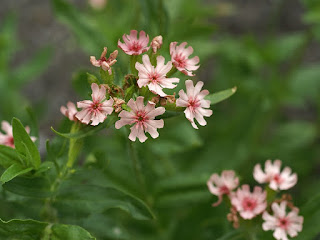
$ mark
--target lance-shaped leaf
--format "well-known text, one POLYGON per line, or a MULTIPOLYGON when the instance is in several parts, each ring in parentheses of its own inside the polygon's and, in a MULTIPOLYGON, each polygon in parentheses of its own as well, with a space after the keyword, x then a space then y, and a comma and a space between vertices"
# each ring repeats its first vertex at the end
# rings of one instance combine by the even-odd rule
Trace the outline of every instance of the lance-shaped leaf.
POLYGON ((84 229, 78 226, 73 225, 55 224, 51 224, 44 222, 37 221, 29 219, 27 220, 14 219, 6 222, 0 219, 0 239, 6 239, 33 240, 37 239, 46 240, 60 240, 64 239, 73 240, 94 240, 95 238, 88 232, 84 229))
POLYGON ((62 133, 57 131, 52 127, 50 129, 58 135, 69 139, 78 139, 86 137, 92 135, 97 132, 105 128, 109 128, 110 126, 114 124, 117 119, 117 117, 113 115, 109 116, 108 116, 104 123, 99 124, 98 126, 94 126, 84 125, 83 126, 81 129, 74 133, 62 133))
POLYGON ((215 93, 211 94, 206 97, 206 99, 211 101, 211 105, 215 104, 224 100, 228 98, 234 94, 236 92, 237 88, 235 87, 233 88, 232 88, 215 93))
POLYGON ((0 178, 0 180, 2 183, 3 184, 7 182, 20 175, 24 174, 34 169, 32 168, 26 168, 26 169, 22 166, 18 164, 13 164, 7 169, 5 171, 0 178))
POLYGON ((93 213, 103 213, 109 209, 113 209, 115 208, 120 209, 130 214, 133 218, 141 220, 146 220, 155 218, 154 214, 151 211, 147 205, 141 200, 131 195, 125 193, 114 188, 106 187, 101 187, 93 185, 71 185, 67 184, 70 186, 64 186, 57 195, 55 204, 58 209, 66 214, 73 214, 74 212, 86 214, 93 213))
POLYGON ((26 131, 25 128, 19 120, 15 118, 13 118, 12 122, 13 132, 14 142, 17 152, 25 156, 27 160, 26 165, 28 166, 32 166, 36 169, 38 169, 41 163, 40 153, 39 152, 35 144, 31 139, 29 135, 26 131))
POLYGON ((3 185, 3 188, 10 192, 14 193, 18 195, 35 198, 45 198, 50 197, 53 193, 50 189, 51 185, 48 179, 49 178, 41 177, 26 177, 22 176, 22 177, 15 178, 8 182, 3 185))

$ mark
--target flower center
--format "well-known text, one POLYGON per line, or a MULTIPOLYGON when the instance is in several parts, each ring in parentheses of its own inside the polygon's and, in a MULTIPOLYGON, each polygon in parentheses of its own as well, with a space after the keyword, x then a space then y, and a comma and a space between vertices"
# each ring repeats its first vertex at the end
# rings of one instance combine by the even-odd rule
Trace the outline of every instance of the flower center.
POLYGON ((186 64, 186 59, 183 57, 182 56, 180 53, 179 55, 177 55, 174 59, 176 63, 177 66, 183 68, 185 68, 186 64))
POLYGON ((91 108, 93 111, 96 111, 100 109, 101 103, 97 102, 95 103, 96 102, 92 103, 91 108))
POLYGON ((249 197, 245 198, 244 197, 242 204, 244 210, 247 211, 252 211, 256 208, 257 204, 256 200, 251 198, 247 198, 249 197))
POLYGON ((285 218, 282 218, 278 219, 278 226, 281 228, 286 230, 287 229, 288 229, 289 224, 290 224, 287 218, 283 217, 285 218))
POLYGON ((201 104, 199 100, 195 98, 195 99, 191 97, 188 102, 189 103, 188 108, 192 109, 191 110, 191 111, 195 111, 196 108, 200 107, 201 104))
POLYGON ((147 117, 145 111, 139 110, 141 111, 137 111, 136 114, 136 115, 135 119, 136 117, 136 122, 144 124, 143 123, 147 120, 149 119, 147 117))
POLYGON ((228 187, 224 185, 219 188, 219 192, 222 194, 229 194, 229 192, 230 192, 228 187))
POLYGON ((273 180, 279 184, 282 182, 282 179, 280 175, 278 174, 276 174, 273 178, 273 180))
POLYGON ((158 83, 158 75, 154 73, 149 75, 150 82, 154 83, 158 83))
POLYGON ((137 52, 141 49, 141 45, 137 42, 134 42, 131 47, 131 50, 137 52))

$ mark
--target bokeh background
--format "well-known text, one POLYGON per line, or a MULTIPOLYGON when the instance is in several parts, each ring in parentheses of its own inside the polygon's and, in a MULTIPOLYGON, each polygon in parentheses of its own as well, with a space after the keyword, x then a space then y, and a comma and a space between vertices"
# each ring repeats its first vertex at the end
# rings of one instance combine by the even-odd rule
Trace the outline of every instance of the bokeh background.
MULTIPOLYGON (((152 194, 154 208, 159 214, 158 224, 133 223, 120 217, 117 218, 132 238, 113 238, 96 226, 84 225, 102 239, 237 239, 222 237, 231 229, 225 217, 227 211, 226 207, 214 208, 209 207, 215 198, 208 193, 205 183, 210 174, 225 169, 234 169, 242 178, 242 183, 247 182, 253 184, 252 169, 256 163, 262 163, 267 159, 280 159, 298 173, 299 181, 296 187, 288 192, 293 196, 295 204, 302 207, 305 218, 304 230, 297 239, 320 239, 320 194, 320 147, 320 2, 316 0, 209 0, 205 1, 197 0, 109 0, 100 8, 95 8, 87 1, 69 0, 1 0, 0 8, 0 119, 9 121, 14 116, 31 123, 26 106, 38 120, 41 152, 45 154, 44 141, 55 136, 49 126, 58 126, 63 118, 58 109, 68 101, 77 101, 86 97, 88 88, 83 85, 86 72, 98 73, 90 64, 89 55, 99 56, 102 48, 116 49, 117 40, 132 29, 145 30, 151 38, 161 33, 164 37, 163 54, 169 59, 168 46, 171 41, 188 42, 200 58, 201 67, 197 72, 196 79, 204 81, 208 89, 213 92, 237 86, 238 92, 229 99, 213 107, 214 114, 208 121, 208 125, 197 131, 191 128, 183 116, 165 121, 167 128, 160 131, 160 138, 139 146, 140 154, 149 184, 147 188, 152 194)), ((94 146, 95 151, 108 156, 109 167, 104 174, 115 174, 127 160, 121 154, 125 139, 121 134, 111 132, 111 136, 87 140, 87 150, 94 146)), ((124 54, 119 54, 119 71, 125 69, 126 59, 124 54)), ((78 223, 66 217, 63 221, 67 223, 78 223)), ((272 239, 270 234, 259 239, 272 239)), ((87 154, 84 150, 84 161, 88 161, 87 154)), ((187 77, 180 75, 181 83, 187 77)), ((103 221, 103 217, 99 215, 96 219, 103 221)))

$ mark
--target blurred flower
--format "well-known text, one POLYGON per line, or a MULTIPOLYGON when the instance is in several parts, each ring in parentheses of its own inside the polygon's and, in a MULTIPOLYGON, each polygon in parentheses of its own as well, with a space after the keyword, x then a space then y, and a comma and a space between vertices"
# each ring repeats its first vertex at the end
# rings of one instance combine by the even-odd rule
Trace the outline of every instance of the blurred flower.
POLYGON ((90 124, 94 126, 104 121, 107 117, 107 115, 109 115, 113 112, 113 108, 112 106, 114 101, 111 97, 109 100, 105 101, 106 97, 106 90, 104 86, 99 87, 96 83, 92 83, 91 87, 92 91, 92 101, 88 100, 77 102, 77 107, 83 109, 74 116, 79 119, 82 123, 87 124, 92 123, 90 124))
POLYGON ((297 182, 297 174, 291 174, 291 168, 287 167, 284 168, 282 172, 280 172, 281 167, 281 163, 282 164, 280 160, 275 160, 272 165, 271 160, 267 160, 265 163, 265 172, 262 171, 261 166, 260 164, 257 164, 254 169, 253 175, 256 181, 260 183, 269 183, 269 187, 274 190, 286 190, 294 186, 297 182))
POLYGON ((214 206, 218 206, 221 202, 223 198, 223 195, 229 195, 233 189, 234 189, 238 186, 239 182, 239 178, 235 176, 235 172, 232 170, 226 170, 221 173, 221 177, 217 174, 216 173, 211 175, 210 179, 207 181, 207 185, 210 192, 214 195, 218 196, 218 200, 217 202, 212 205, 214 206))
MULTIPOLYGON (((9 147, 15 148, 13 134, 13 130, 11 125, 6 121, 2 121, 1 124, 2 131, 6 133, 4 134, 0 132, 0 145, 5 145, 9 147)), ((30 129, 27 125, 25 128, 25 129, 28 134, 30 133, 30 129)), ((34 142, 35 142, 37 138, 33 136, 30 136, 31 140, 34 142)))
POLYGON ((263 230, 266 231, 270 230, 274 230, 273 236, 279 240, 288 240, 287 233, 290 237, 294 237, 298 235, 298 232, 302 231, 303 218, 302 216, 298 216, 299 210, 298 208, 294 208, 292 211, 287 214, 286 211, 286 206, 287 204, 285 200, 279 204, 275 203, 272 204, 272 210, 275 215, 271 215, 265 211, 262 216, 263 220, 265 221, 262 226, 263 230))
POLYGON ((118 50, 113 51, 110 55, 108 59, 105 57, 107 53, 107 47, 104 47, 104 49, 99 60, 95 60, 97 59, 93 56, 90 57, 90 62, 91 62, 93 66, 100 67, 105 71, 109 71, 108 72, 110 76, 112 73, 112 71, 111 66, 115 64, 117 62, 116 58, 118 54, 118 50))
POLYGON ((178 70, 186 75, 190 76, 194 76, 195 75, 191 72, 197 70, 200 66, 201 65, 196 66, 199 62, 199 57, 197 56, 190 59, 189 60, 189 56, 193 53, 193 49, 190 45, 189 47, 185 49, 185 47, 187 44, 187 42, 184 42, 177 46, 177 42, 171 42, 170 47, 170 51, 171 59, 174 65, 178 70))
POLYGON ((89 5, 90 3, 91 7, 97 10, 104 8, 107 3, 107 0, 89 0, 89 5))
POLYGON ((163 43, 163 39, 161 35, 160 35, 156 37, 151 41, 151 44, 150 44, 154 54, 155 53, 156 53, 158 49, 160 49, 163 43))
POLYGON ((72 121, 76 121, 78 120, 75 116, 78 112, 78 111, 74 103, 69 101, 67 104, 67 107, 63 106, 62 107, 61 105, 60 112, 72 121))
POLYGON ((161 107, 155 108, 155 104, 149 101, 145 107, 144 102, 144 97, 140 96, 136 100, 130 99, 127 105, 133 110, 129 112, 124 110, 120 112, 119 117, 122 118, 115 123, 115 127, 118 129, 125 125, 129 125, 134 124, 131 128, 131 132, 128 138, 132 141, 135 141, 137 137, 140 142, 145 142, 147 138, 144 132, 148 132, 152 138, 157 138, 159 135, 156 128, 163 128, 164 124, 164 120, 154 120, 156 116, 161 115, 165 112, 165 108, 161 107))
POLYGON ((149 50, 150 47, 147 46, 149 42, 149 37, 144 31, 140 31, 139 36, 139 40, 137 37, 137 33, 139 33, 135 30, 131 30, 129 35, 124 34, 123 37, 124 43, 121 42, 119 38, 118 43, 118 47, 122 49, 126 54, 131 55, 139 55, 149 50))
POLYGON ((255 189, 254 190, 251 194, 249 185, 242 185, 242 188, 238 188, 238 190, 237 191, 230 194, 231 200, 232 205, 236 208, 240 215, 243 219, 251 219, 265 210, 267 206, 266 199, 266 191, 262 191, 262 188, 257 186, 253 188, 255 189))
POLYGON ((165 59, 162 55, 157 57, 157 67, 152 66, 148 55, 144 54, 142 58, 143 64, 137 62, 135 66, 138 71, 139 78, 137 82, 139 87, 148 86, 149 90, 156 94, 158 94, 162 97, 167 96, 167 94, 163 92, 162 88, 167 88, 172 89, 177 86, 172 83, 178 83, 180 79, 176 78, 167 78, 166 75, 172 68, 172 64, 170 61, 165 65, 165 59))
POLYGON ((212 110, 208 109, 204 109, 210 107, 210 102, 209 100, 205 100, 204 97, 209 94, 208 90, 201 90, 204 83, 200 80, 194 87, 192 80, 188 80, 185 82, 186 86, 186 94, 183 89, 179 91, 179 97, 176 102, 176 106, 182 107, 186 107, 186 110, 184 112, 187 119, 191 122, 192 126, 196 129, 198 129, 197 125, 195 124, 194 119, 194 117, 201 126, 205 126, 207 123, 204 118, 205 117, 203 116, 208 117, 212 115, 212 110))

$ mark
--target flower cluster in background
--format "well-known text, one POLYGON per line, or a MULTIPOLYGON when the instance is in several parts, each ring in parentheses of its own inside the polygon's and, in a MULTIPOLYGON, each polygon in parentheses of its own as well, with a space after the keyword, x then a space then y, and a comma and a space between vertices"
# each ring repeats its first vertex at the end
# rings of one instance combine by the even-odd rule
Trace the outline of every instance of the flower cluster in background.
POLYGON ((281 172, 281 161, 276 159, 273 163, 271 160, 267 160, 263 171, 260 164, 255 165, 253 173, 254 179, 261 184, 267 184, 264 189, 260 186, 255 186, 251 192, 249 185, 245 184, 239 187, 239 179, 233 170, 226 170, 222 172, 220 177, 217 173, 212 174, 210 178, 207 182, 208 190, 214 195, 218 197, 218 201, 212 205, 217 207, 224 198, 231 208, 230 212, 227 216, 228 220, 233 223, 234 228, 238 228, 244 220, 249 220, 261 216, 263 221, 262 228, 265 231, 272 230, 274 238, 280 240, 287 240, 288 236, 293 237, 297 236, 298 232, 302 231, 303 217, 298 215, 299 209, 293 205, 291 198, 284 194, 281 199, 276 199, 276 194, 281 190, 286 190, 294 186, 297 182, 297 175, 291 171, 290 167, 285 167, 281 172))
POLYGON ((178 77, 171 77, 178 71, 188 76, 195 76, 194 71, 198 69, 199 57, 189 58, 193 52, 193 48, 183 41, 179 46, 177 42, 171 42, 170 48, 171 61, 166 62, 165 58, 158 53, 163 43, 163 36, 156 36, 149 45, 149 36, 143 31, 131 30, 129 35, 124 34, 122 38, 123 42, 119 39, 118 46, 125 53, 131 56, 130 60, 131 72, 127 74, 123 85, 119 86, 114 83, 114 73, 112 67, 117 61, 118 50, 114 50, 107 59, 107 47, 105 47, 99 59, 91 55, 90 60, 93 66, 100 67, 102 71, 101 76, 103 82, 98 81, 91 83, 92 95, 92 100, 86 100, 80 101, 76 104, 69 102, 66 107, 62 106, 60 110, 67 117, 72 121, 78 121, 83 124, 95 126, 105 121, 109 115, 119 113, 120 120, 115 123, 115 127, 118 129, 126 125, 131 125, 130 131, 129 140, 135 141, 137 137, 140 142, 145 142, 147 138, 145 133, 149 133, 152 138, 156 138, 160 135, 156 129, 164 127, 164 120, 160 116, 166 112, 169 105, 171 111, 180 112, 184 110, 185 115, 195 129, 198 129, 194 119, 202 126, 206 125, 205 117, 210 117, 213 111, 209 109, 210 105, 210 101, 204 99, 210 92, 207 90, 202 90, 203 82, 199 81, 194 85, 192 80, 185 81, 186 89, 186 93, 182 88, 179 92, 179 98, 176 99, 175 95, 168 95, 165 89, 175 89, 180 80, 178 77))

